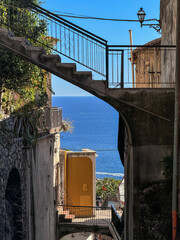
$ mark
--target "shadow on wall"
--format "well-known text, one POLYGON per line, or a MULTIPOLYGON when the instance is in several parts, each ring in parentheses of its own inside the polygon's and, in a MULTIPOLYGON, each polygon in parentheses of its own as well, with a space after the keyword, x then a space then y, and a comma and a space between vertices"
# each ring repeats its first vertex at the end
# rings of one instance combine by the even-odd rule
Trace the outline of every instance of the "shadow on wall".
POLYGON ((22 217, 22 205, 21 182, 19 173, 17 169, 13 168, 10 173, 8 179, 5 195, 5 208, 6 212, 5 217, 5 239, 10 239, 21 240, 25 239, 23 237, 22 217))

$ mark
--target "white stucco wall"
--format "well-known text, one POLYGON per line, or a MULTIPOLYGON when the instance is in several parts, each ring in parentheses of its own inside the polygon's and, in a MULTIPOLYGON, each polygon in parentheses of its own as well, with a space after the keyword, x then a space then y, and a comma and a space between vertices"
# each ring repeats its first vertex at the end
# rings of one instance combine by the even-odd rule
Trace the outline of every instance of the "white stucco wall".
POLYGON ((54 181, 53 171, 54 147, 54 136, 50 136, 45 138, 37 140, 33 145, 28 152, 27 171, 27 197, 28 235, 28 239, 39 240, 41 239, 46 240, 55 240, 55 217, 54 198, 53 179, 54 181))

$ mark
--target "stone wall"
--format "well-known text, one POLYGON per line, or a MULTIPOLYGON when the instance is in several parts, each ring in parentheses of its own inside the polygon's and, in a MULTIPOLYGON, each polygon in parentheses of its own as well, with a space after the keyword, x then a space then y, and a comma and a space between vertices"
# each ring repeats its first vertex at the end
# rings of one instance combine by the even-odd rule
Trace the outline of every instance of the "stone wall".
POLYGON ((55 135, 47 135, 33 142, 33 144, 25 146, 22 138, 14 138, 13 128, 14 129, 12 118, 0 123, 0 189, 0 239, 3 240, 11 239, 26 240, 55 240, 55 209, 54 202, 55 198, 53 185, 54 175, 54 159, 58 160, 56 155, 60 156, 59 153, 55 154, 55 148, 59 148, 59 134, 55 135))
MULTIPOLYGON (((176 45, 176 27, 177 7, 177 0, 161 0, 160 17, 162 33, 162 39, 161 44, 164 45, 176 45)), ((176 58, 175 49, 170 49, 172 50, 168 50, 162 51, 161 56, 161 78, 164 83, 173 82, 175 82, 175 76, 176 58)))
POLYGON ((14 138, 11 132, 13 124, 11 120, 6 120, 7 125, 1 122, 0 131, 0 140, 1 138, 0 147, 0 240, 8 239, 12 239, 12 236, 16 235, 16 238, 18 232, 18 239, 21 240, 26 239, 26 187, 26 163, 25 159, 26 154, 23 148, 23 143, 21 138, 14 138), (13 169, 17 174, 16 178, 19 177, 20 179, 18 186, 10 184, 12 191, 9 191, 8 186, 8 181, 13 169), (18 201, 19 206, 15 210, 15 205, 18 201), (18 223, 19 221, 20 229, 17 228, 18 223), (18 211, 20 213, 14 213, 14 210, 18 211), (18 190, 18 193, 15 191, 18 190))

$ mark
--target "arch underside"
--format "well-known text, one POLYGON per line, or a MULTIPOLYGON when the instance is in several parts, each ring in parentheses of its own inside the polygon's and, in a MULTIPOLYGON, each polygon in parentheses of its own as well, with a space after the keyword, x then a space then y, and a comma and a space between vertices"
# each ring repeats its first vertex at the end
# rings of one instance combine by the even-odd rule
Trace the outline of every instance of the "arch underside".
POLYGON ((109 236, 110 237, 112 237, 111 233, 109 229, 108 225, 101 225, 103 226, 97 225, 93 225, 75 224, 59 224, 58 227, 58 240, 67 235, 74 233, 87 232, 96 233, 109 236))

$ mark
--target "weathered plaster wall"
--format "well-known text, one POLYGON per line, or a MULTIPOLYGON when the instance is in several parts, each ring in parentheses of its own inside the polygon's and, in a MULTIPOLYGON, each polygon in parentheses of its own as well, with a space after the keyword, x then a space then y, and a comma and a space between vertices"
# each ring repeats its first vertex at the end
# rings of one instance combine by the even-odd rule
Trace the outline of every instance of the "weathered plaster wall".
POLYGON ((48 240, 55 240, 55 217, 54 198, 53 179, 54 181, 53 171, 54 165, 53 161, 54 153, 54 137, 50 136, 42 139, 37 140, 28 151, 27 172, 27 201, 28 205, 27 208, 28 220, 29 228, 28 239, 39 240, 39 239, 48 240))
MULTIPOLYGON (((125 133, 125 155, 124 159, 125 171, 125 184, 126 188, 125 195, 126 199, 125 216, 126 219, 125 224, 125 240, 144 239, 140 235, 140 231, 141 227, 146 227, 141 217, 141 210, 142 206, 140 201, 143 197, 143 192, 140 190, 141 186, 153 182, 160 181, 164 178, 162 172, 163 168, 162 159, 172 153, 173 139, 173 127, 174 105, 174 90, 166 89, 147 89, 135 90, 131 90, 121 91, 121 93, 117 99, 112 99, 108 98, 105 100, 115 107, 119 111, 121 119, 124 119, 124 123, 126 128, 125 133)), ((115 92, 113 96, 117 96, 115 92)), ((157 218, 153 220, 157 222, 157 218)), ((152 219, 145 219, 148 220, 149 221, 152 219)))
MULTIPOLYGON (((57 186, 60 182, 57 183, 57 171, 59 171, 60 155, 60 133, 56 133, 54 136, 54 152, 53 169, 54 169, 53 172, 54 174, 53 179, 54 195, 54 199, 56 202, 56 204, 60 203, 58 199, 60 198, 57 199, 57 186)), ((59 179, 61 176, 61 174, 59 174, 59 179)), ((59 195, 58 197, 60 197, 59 195)))
MULTIPOLYGON (((160 15, 161 26, 162 32, 162 39, 161 44, 164 45, 176 45, 176 27, 177 7, 177 0, 161 0, 160 15)), ((164 83, 173 82, 171 81, 175 82, 175 77, 176 57, 175 50, 163 50, 161 53, 161 78, 164 83)))

